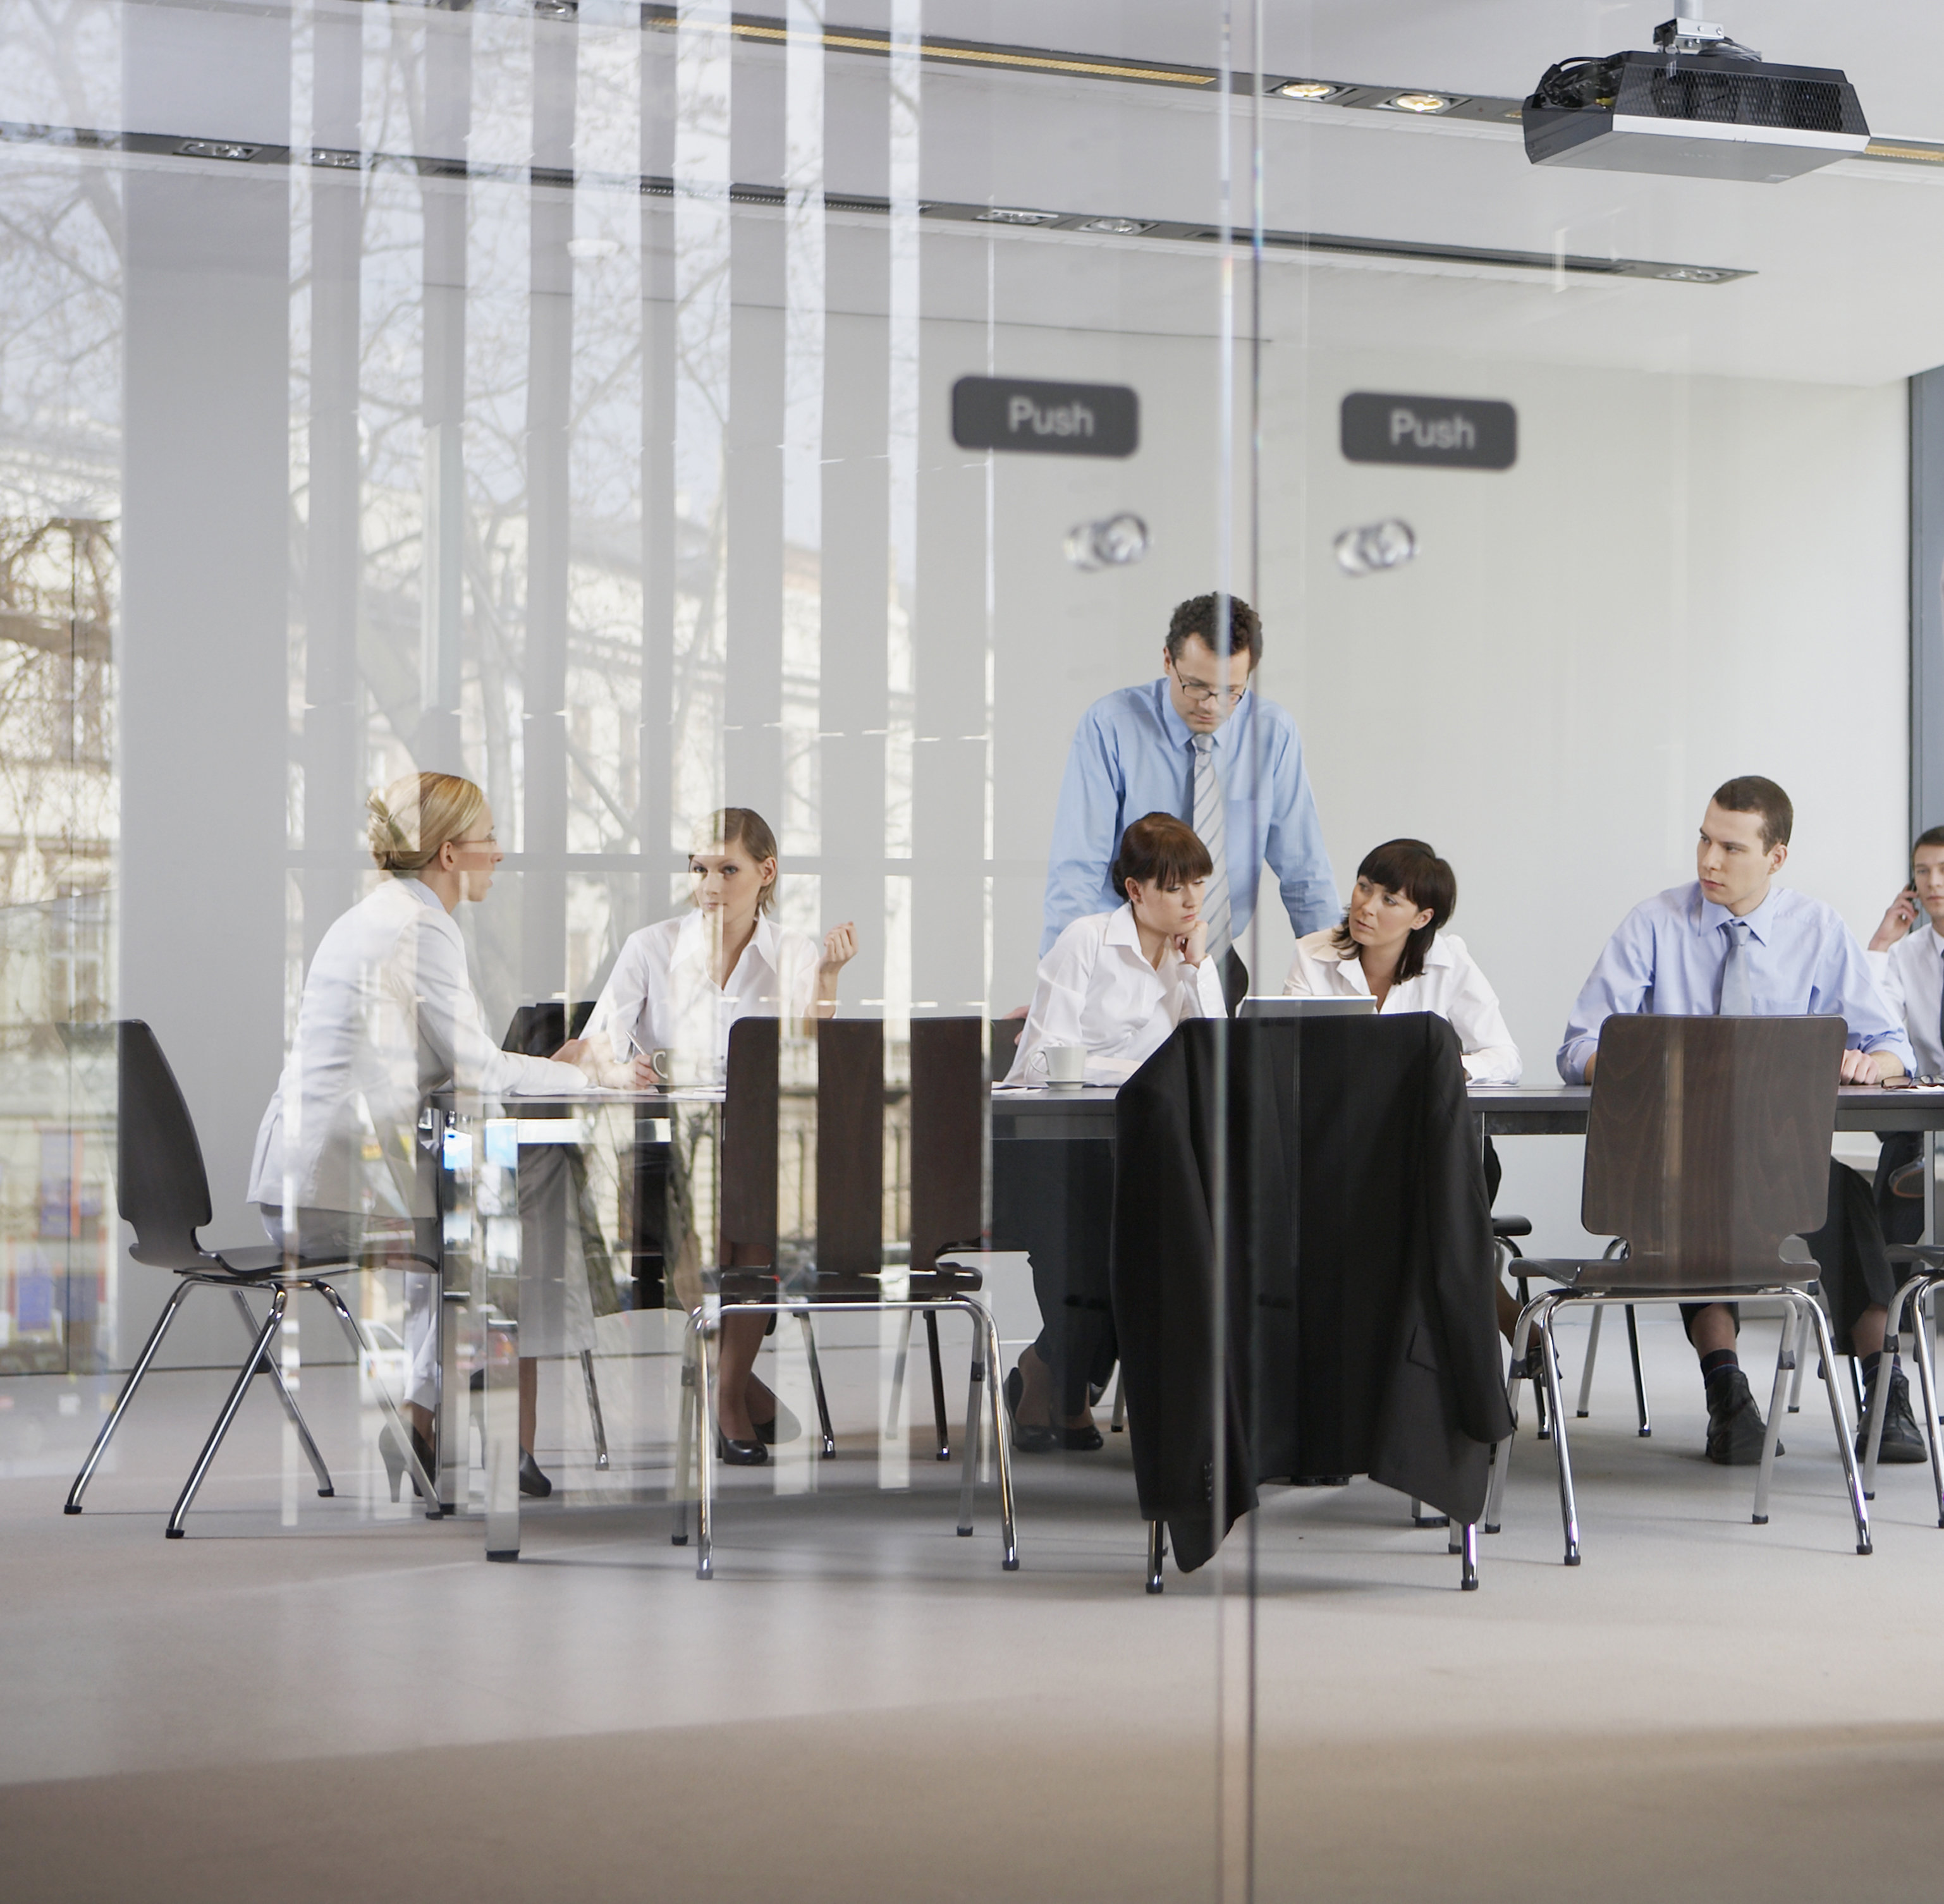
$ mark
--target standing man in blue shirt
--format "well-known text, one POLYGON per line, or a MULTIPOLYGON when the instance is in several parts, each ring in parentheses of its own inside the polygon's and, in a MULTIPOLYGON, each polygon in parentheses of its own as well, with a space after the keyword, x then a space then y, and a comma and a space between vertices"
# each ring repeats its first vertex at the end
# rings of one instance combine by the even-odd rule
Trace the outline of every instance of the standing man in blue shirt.
POLYGON ((1210 952, 1222 961, 1251 919, 1264 860, 1276 874, 1290 921, 1299 937, 1339 921, 1341 906, 1304 766, 1301 738, 1289 712, 1250 691, 1263 647, 1259 615, 1241 598, 1207 594, 1175 608, 1164 641, 1161 678, 1105 696, 1083 715, 1072 743, 1056 814, 1044 906, 1041 955, 1074 920, 1119 907, 1110 873, 1125 826, 1152 811, 1178 814, 1196 829, 1215 863, 1201 903, 1210 952))
MULTIPOLYGON (((1613 1014, 1841 1016, 1848 1029, 1839 1078, 1844 1084, 1875 1084, 1905 1073, 1913 1058, 1902 1023, 1884 1001, 1861 949, 1833 908, 1771 883, 1788 858, 1793 806, 1780 786, 1762 777, 1743 776, 1720 786, 1706 810, 1696 847, 1697 882, 1665 891, 1635 907, 1613 934, 1576 1001, 1558 1057, 1558 1072, 1569 1084, 1593 1079, 1600 1024, 1613 1014)), ((1868 1394, 1883 1345, 1887 1306, 1896 1289, 1870 1191, 1857 1173, 1832 1161, 1830 1201, 1825 1227, 1804 1240, 1818 1264, 1823 1296, 1835 1321, 1837 1349, 1859 1356, 1868 1394)), ((1687 1333, 1699 1358, 1709 1407, 1706 1456, 1722 1465, 1749 1465, 1761 1460, 1764 1426, 1735 1351, 1739 1316, 1733 1304, 1682 1305, 1687 1333)), ((1927 1454, 1910 1409, 1907 1380, 1893 1367, 1880 1459, 1922 1461, 1927 1454)), ((1866 1412, 1856 1445, 1865 1446, 1870 1422, 1866 1412)))

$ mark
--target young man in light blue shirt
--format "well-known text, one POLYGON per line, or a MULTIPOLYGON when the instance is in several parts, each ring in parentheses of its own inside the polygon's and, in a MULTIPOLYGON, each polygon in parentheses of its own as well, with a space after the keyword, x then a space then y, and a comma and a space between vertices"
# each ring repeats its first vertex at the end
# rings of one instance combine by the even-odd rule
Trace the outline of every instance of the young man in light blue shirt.
MULTIPOLYGON (((1557 1061, 1567 1083, 1592 1081, 1600 1024, 1613 1014, 1832 1015, 1845 1020, 1848 1033, 1839 1077, 1844 1084, 1874 1084, 1905 1073, 1913 1061, 1902 1021, 1884 1001, 1862 949, 1833 908, 1771 882, 1787 860, 1794 814, 1787 795, 1770 780, 1747 775, 1724 783, 1710 801, 1699 829, 1696 882, 1666 890, 1635 907, 1613 934, 1576 1001, 1557 1061)), ((1862 1360, 1866 1392, 1883 1344, 1886 1306, 1895 1286, 1869 1190, 1856 1173, 1832 1162, 1828 1220, 1807 1242, 1837 1330, 1837 1344, 1862 1360)), ((1709 1404, 1708 1458, 1726 1466, 1760 1460, 1764 1425, 1734 1350, 1739 1318, 1732 1304, 1683 1305, 1688 1334, 1700 1360, 1709 1404)), ((1893 1370, 1881 1459, 1922 1461, 1926 1452, 1910 1410, 1907 1381, 1893 1370)), ((1867 1413, 1858 1431, 1860 1450, 1869 1429, 1867 1413)))
POLYGON ((1338 922, 1342 909, 1305 769, 1301 738, 1288 712, 1250 691, 1263 647, 1260 618, 1245 601, 1229 596, 1225 635, 1222 597, 1210 593, 1177 606, 1164 640, 1161 678, 1106 695, 1083 715, 1072 742, 1055 817, 1044 904, 1042 956, 1073 921, 1119 906, 1110 873, 1125 826, 1151 811, 1175 814, 1194 826, 1216 863, 1202 903, 1210 952, 1220 960, 1253 917, 1262 864, 1272 867, 1297 937, 1338 922))

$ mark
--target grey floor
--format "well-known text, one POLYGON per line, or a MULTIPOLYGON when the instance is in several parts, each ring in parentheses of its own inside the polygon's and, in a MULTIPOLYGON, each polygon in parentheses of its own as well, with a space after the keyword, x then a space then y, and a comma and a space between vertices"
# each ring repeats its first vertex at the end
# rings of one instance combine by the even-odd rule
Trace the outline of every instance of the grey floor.
MULTIPOLYGON (((1257 1518, 1253 1604, 1244 1533, 1217 1565, 1147 1597, 1125 1438, 1097 1455, 1020 1462, 1021 1570, 1001 1573, 989 1490, 974 1539, 955 1538, 955 1478, 913 1434, 901 1486, 875 1461, 875 1349, 832 1349, 844 1449, 807 1495, 778 1495, 774 1475, 733 1476, 718 1527, 718 1578, 700 1584, 663 1505, 658 1361, 603 1362, 620 1457, 641 1498, 597 1487, 571 1384, 543 1397, 543 1456, 570 1490, 528 1515, 521 1562, 488 1566, 476 1520, 429 1524, 384 1500, 372 1413, 346 1368, 307 1370, 301 1393, 340 1490, 318 1501, 266 1393, 252 1397, 183 1542, 161 1529, 223 1383, 195 1371, 155 1376, 78 1518, 59 1506, 101 1404, 96 1384, 25 1377, 0 1389, 0 1892, 18 1899, 733 1896, 752 1884, 801 1899, 1217 1899, 1244 1896, 1252 1703, 1256 1895, 1268 1898, 1872 1899, 1936 1895, 1944 1641, 1929 1615, 1944 1579, 1944 1546, 1925 1469, 1889 1471, 1875 1507, 1878 1552, 1856 1557, 1819 1391, 1789 1427, 1770 1526, 1749 1524, 1751 1475, 1703 1463, 1699 1383, 1673 1323, 1644 1328, 1656 1432, 1637 1439, 1619 1331, 1606 1344, 1589 1420, 1573 1423, 1586 1560, 1563 1569, 1549 1449, 1521 1436, 1503 1533, 1484 1543, 1482 1591, 1461 1596, 1443 1535, 1410 1528, 1402 1500, 1373 1486, 1272 1492, 1257 1518)), ((1752 1326, 1748 1359, 1772 1352, 1773 1329, 1752 1326)))

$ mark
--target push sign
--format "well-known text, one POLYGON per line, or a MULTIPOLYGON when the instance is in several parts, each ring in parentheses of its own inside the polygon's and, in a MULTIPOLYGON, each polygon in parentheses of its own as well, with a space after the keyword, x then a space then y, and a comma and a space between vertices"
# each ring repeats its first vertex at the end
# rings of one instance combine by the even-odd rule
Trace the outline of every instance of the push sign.
POLYGON ((1501 470, 1512 467, 1517 454, 1517 416, 1512 404, 1501 401, 1357 392, 1344 397, 1340 411, 1341 454, 1349 461, 1501 470))
POLYGON ((957 381, 952 392, 953 441, 961 448, 1095 457, 1125 457, 1135 452, 1139 441, 1139 398, 1130 387, 967 377, 957 381))

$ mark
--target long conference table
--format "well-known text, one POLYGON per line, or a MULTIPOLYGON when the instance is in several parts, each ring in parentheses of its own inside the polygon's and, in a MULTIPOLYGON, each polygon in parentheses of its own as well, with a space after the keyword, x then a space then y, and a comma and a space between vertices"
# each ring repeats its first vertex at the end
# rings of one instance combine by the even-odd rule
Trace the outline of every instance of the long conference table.
MULTIPOLYGON (((462 1108, 446 1100, 441 1145, 445 1168, 468 1192, 445 1217, 449 1259, 441 1324, 449 1303, 472 1319, 472 1330, 442 1326, 441 1358, 446 1365, 439 1490, 444 1512, 457 1512, 466 1500, 466 1385, 454 1357, 460 1334, 473 1333, 475 1358, 483 1364, 486 1544, 489 1558, 514 1559, 519 1551, 520 1503, 516 1483, 517 1306, 494 1298, 510 1295, 519 1269, 518 1167, 520 1152, 534 1146, 580 1145, 595 1140, 598 1114, 618 1112, 633 1121, 632 1140, 666 1143, 684 1113, 709 1115, 721 1102, 719 1090, 665 1093, 603 1093, 546 1101, 507 1100, 527 1113, 516 1117, 486 1103, 462 1108)), ((1112 1141, 1118 1088, 1110 1086, 995 1087, 991 1096, 993 1142, 1112 1141)), ((1584 1134, 1589 1120, 1590 1087, 1472 1086, 1466 1094, 1482 1137, 1584 1134)), ((1944 1127, 1944 1086, 1904 1088, 1840 1087, 1834 1124, 1836 1131, 1924 1133, 1933 1167, 1927 1178, 1926 1235, 1936 1235, 1936 1134, 1944 1127)))
MULTIPOLYGON (((1112 1140, 1117 1090, 1111 1086, 994 1090, 992 1133, 995 1140, 1112 1140)), ((1471 1086, 1466 1097, 1485 1136, 1576 1135, 1586 1131, 1592 1091, 1589 1086, 1471 1086)), ((1839 1087, 1834 1129, 1846 1132, 1934 1131, 1944 1128, 1944 1086, 1909 1087, 1839 1087)))

